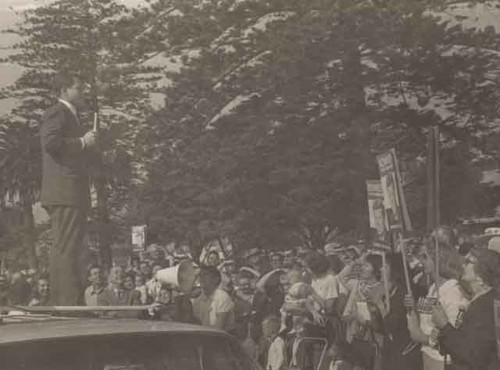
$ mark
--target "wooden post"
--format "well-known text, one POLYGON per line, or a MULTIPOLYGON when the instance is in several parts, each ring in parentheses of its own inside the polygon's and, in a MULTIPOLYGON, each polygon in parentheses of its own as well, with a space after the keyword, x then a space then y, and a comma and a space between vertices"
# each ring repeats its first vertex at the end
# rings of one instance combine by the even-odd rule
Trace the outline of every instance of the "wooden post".
POLYGON ((440 262, 439 249, 439 243, 437 234, 436 230, 433 237, 435 245, 435 261, 434 276, 436 291, 436 297, 439 302, 440 295, 439 292, 440 285, 439 287, 440 275, 440 271, 439 266, 440 262))
MULTIPOLYGON (((411 282, 407 263, 406 256, 406 248, 400 237, 400 247, 402 259, 404 270, 406 286, 407 291, 407 295, 409 295, 414 303, 415 304, 412 288, 411 290, 411 282)), ((417 307, 413 307, 414 310, 417 307)))
POLYGON ((387 268, 386 253, 382 251, 381 255, 384 268, 383 281, 384 285, 384 289, 386 300, 386 307, 388 313, 390 310, 390 296, 388 278, 386 273, 385 272, 387 268))

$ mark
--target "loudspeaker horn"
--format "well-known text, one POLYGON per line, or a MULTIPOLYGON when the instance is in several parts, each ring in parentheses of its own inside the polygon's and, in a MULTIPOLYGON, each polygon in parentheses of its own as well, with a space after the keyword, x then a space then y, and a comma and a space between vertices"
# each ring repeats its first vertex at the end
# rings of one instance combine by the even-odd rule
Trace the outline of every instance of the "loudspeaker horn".
POLYGON ((196 276, 195 270, 194 266, 192 262, 188 260, 184 260, 175 266, 159 270, 156 274, 156 279, 163 284, 168 284, 178 288, 185 292, 190 291, 193 287, 195 282, 196 276))

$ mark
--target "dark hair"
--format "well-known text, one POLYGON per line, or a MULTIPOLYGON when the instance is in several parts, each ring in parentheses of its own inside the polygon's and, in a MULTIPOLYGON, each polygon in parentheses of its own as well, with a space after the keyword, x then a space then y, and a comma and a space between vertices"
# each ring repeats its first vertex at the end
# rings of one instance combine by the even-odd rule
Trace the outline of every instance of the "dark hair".
POLYGON ((381 281, 382 274, 381 269, 383 265, 382 258, 380 255, 374 254, 368 254, 365 259, 367 263, 371 264, 374 270, 374 274, 377 280, 381 281))
POLYGON ((96 264, 93 264, 89 266, 87 270, 87 274, 90 275, 90 273, 93 269, 97 269, 96 268, 101 270, 102 269, 100 265, 96 264))
POLYGON ((491 287, 496 289, 500 288, 500 254, 493 250, 481 249, 473 252, 476 257, 477 261, 474 266, 474 270, 478 277, 480 277, 484 283, 491 287))
POLYGON ((330 267, 335 275, 339 274, 342 270, 344 268, 344 264, 338 255, 329 255, 328 258, 330 266, 330 267))
POLYGON ((470 241, 465 241, 459 246, 458 251, 461 256, 466 256, 474 247, 474 243, 470 241))
POLYGON ((82 76, 76 73, 66 72, 59 72, 53 79, 52 83, 52 87, 55 93, 59 95, 61 94, 63 90, 73 86, 74 85, 76 80, 83 80, 82 76))
POLYGON ((321 255, 318 253, 312 253, 306 257, 306 263, 309 268, 313 274, 313 275, 317 276, 321 276, 327 273, 330 267, 329 261, 325 256, 321 255))
POLYGON ((263 320, 262 321, 263 324, 267 322, 268 323, 273 323, 271 324, 276 325, 279 327, 280 323, 281 325, 280 317, 275 314, 270 314, 266 316, 265 316, 263 320))
POLYGON ((221 275, 218 269, 214 266, 201 266, 200 271, 200 276, 203 274, 209 275, 219 281, 217 282, 220 283, 221 279, 221 275))
POLYGON ((271 255, 271 260, 276 257, 277 257, 281 260, 285 259, 284 258, 283 254, 279 253, 275 253, 271 255))
POLYGON ((132 271, 128 271, 124 274, 124 278, 129 278, 129 277, 133 280, 135 280, 135 276, 136 274, 132 271))
POLYGON ((135 261, 140 262, 140 257, 136 255, 134 255, 130 257, 130 262, 131 262, 135 261))
MULTIPOLYGON (((442 277, 446 279, 457 279, 461 276, 463 272, 463 268, 464 258, 460 255, 458 251, 453 244, 443 243, 439 243, 439 272, 442 277)), ((427 245, 427 258, 431 258, 435 263, 436 253, 436 249, 435 242, 432 238, 427 245)))
POLYGON ((390 273, 389 279, 396 285, 404 287, 405 285, 405 281, 404 266, 402 261, 402 257, 401 253, 391 253, 386 256, 386 260, 388 267, 389 265, 390 273))
POLYGON ((269 272, 272 268, 269 257, 265 255, 263 257, 262 255, 256 263, 257 267, 262 274, 269 272))
POLYGON ((438 227, 434 230, 432 234, 438 239, 440 246, 444 244, 448 246, 453 247, 457 244, 457 236, 453 228, 443 225, 438 227))

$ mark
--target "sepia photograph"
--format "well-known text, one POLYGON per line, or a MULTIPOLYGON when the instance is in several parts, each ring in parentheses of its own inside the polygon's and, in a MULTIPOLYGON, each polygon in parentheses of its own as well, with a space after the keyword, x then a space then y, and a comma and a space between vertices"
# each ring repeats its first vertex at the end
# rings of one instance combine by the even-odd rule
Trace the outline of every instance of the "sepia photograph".
POLYGON ((500 0, 0 0, 0 370, 500 370, 500 0))

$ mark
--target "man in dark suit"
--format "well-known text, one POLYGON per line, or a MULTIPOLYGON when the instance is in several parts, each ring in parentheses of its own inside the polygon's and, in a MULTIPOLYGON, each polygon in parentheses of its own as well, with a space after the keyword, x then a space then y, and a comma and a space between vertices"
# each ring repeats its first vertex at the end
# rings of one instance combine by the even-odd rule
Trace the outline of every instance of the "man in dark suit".
POLYGON ((40 132, 43 166, 43 172, 41 198, 42 206, 47 209, 51 219, 53 238, 53 244, 50 250, 50 285, 51 289, 50 302, 55 305, 76 305, 82 301, 82 280, 84 268, 82 261, 85 250, 82 244, 87 216, 87 212, 90 204, 88 162, 96 145, 96 134, 93 130, 88 131, 80 121, 78 107, 83 92, 83 80, 77 76, 70 74, 61 74, 55 78, 55 89, 59 97, 58 103, 47 110, 43 116, 40 132))
MULTIPOLYGON (((120 267, 114 267, 110 270, 109 279, 109 285, 98 295, 97 302, 99 306, 137 306, 141 305, 140 292, 133 290, 128 290, 123 287, 124 277, 124 270, 120 267)), ((138 317, 138 314, 134 312, 109 312, 106 316, 123 317, 138 317)))

